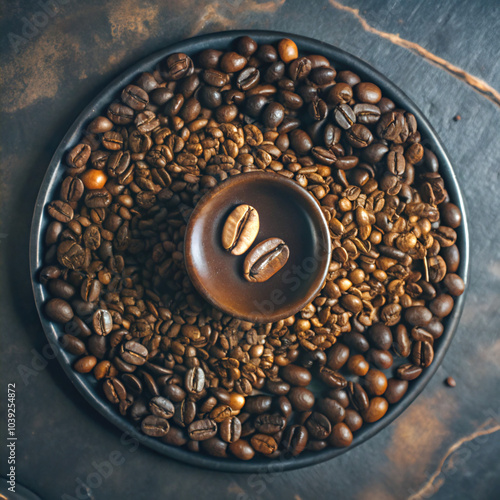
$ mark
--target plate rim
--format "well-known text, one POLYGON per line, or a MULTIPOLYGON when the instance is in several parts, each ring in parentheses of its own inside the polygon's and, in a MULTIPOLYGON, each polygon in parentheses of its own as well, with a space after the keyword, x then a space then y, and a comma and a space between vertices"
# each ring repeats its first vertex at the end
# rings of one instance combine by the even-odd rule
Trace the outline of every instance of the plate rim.
POLYGON ((305 36, 285 32, 268 30, 233 30, 202 35, 181 40, 141 59, 112 80, 85 106, 61 140, 52 157, 40 186, 34 209, 30 232, 29 255, 30 274, 35 303, 44 333, 65 373, 86 401, 111 423, 146 446, 161 454, 190 465, 219 471, 245 473, 272 473, 297 469, 327 461, 355 448, 369 439, 389 425, 410 406, 427 385, 441 364, 458 326, 465 302, 469 279, 469 238, 467 208, 451 162, 445 148, 431 124, 413 101, 394 83, 363 60, 331 44, 305 36), (37 278, 37 274, 43 262, 43 227, 48 218, 44 208, 47 201, 55 191, 64 173, 62 168, 58 169, 68 149, 80 139, 84 124, 100 109, 110 102, 124 85, 130 83, 139 73, 150 70, 158 62, 169 54, 182 51, 190 54, 214 46, 227 46, 240 36, 250 36, 260 44, 274 42, 282 38, 292 38, 303 52, 317 52, 326 54, 336 65, 345 66, 380 86, 384 94, 414 114, 425 142, 432 145, 432 150, 439 159, 440 170, 451 198, 462 210, 462 224, 456 230, 459 236, 460 264, 457 272, 463 279, 466 286, 466 292, 456 299, 453 311, 446 320, 445 329, 439 340, 439 347, 433 362, 418 379, 412 382, 402 401, 395 405, 390 405, 386 415, 380 420, 372 424, 367 424, 354 434, 353 444, 346 448, 328 448, 319 452, 308 453, 284 460, 260 458, 247 462, 230 458, 222 459, 171 446, 141 433, 132 422, 124 417, 93 388, 98 385, 72 369, 73 356, 63 350, 58 341, 62 327, 45 318, 43 304, 49 295, 37 278))

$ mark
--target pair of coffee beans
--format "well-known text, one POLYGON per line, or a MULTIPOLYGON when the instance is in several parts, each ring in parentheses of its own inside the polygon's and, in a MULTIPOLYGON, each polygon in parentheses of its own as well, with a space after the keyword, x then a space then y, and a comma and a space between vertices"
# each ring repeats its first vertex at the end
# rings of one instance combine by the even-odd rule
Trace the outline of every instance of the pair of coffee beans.
MULTIPOLYGON (((245 203, 236 207, 230 214, 226 220, 222 232, 222 246, 233 255, 242 255, 250 249, 259 232, 260 225, 258 211, 245 203)), ((251 282, 263 282, 267 280, 283 268, 289 257, 289 249, 283 240, 276 238, 270 238, 255 246, 248 254, 244 262, 244 278, 251 282)))

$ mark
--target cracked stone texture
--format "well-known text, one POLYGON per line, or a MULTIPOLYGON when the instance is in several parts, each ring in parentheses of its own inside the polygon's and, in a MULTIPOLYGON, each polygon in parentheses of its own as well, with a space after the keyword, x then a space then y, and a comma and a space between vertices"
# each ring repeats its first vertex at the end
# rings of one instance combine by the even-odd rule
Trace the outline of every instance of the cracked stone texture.
MULTIPOLYGON (((498 388, 500 381, 500 251, 499 198, 500 40, 500 3, 493 1, 369 0, 334 1, 264 0, 102 1, 57 0, 46 2, 12 0, 0 19, 1 84, 0 275, 1 369, 3 383, 17 383, 17 480, 45 499, 73 498, 114 499, 192 498, 265 499, 318 499, 329 498, 363 500, 497 498, 500 487, 500 404, 498 388), (138 449, 120 443, 121 433, 90 407, 75 391, 56 360, 37 364, 34 353, 41 353, 46 341, 33 302, 28 269, 28 237, 35 197, 52 154, 79 111, 111 80, 136 61, 161 48, 192 35, 239 28, 275 29, 310 36, 337 46, 369 62, 399 85, 422 109, 446 145, 465 196, 471 223, 471 281, 462 321, 441 367, 424 391, 403 415, 372 439, 335 460, 305 469, 267 476, 215 473, 175 462, 142 447, 138 449), (125 461, 84 497, 76 487, 94 471, 93 464, 108 460, 112 452, 119 452, 125 461), (19 367, 36 368, 26 385, 21 378, 19 367), (458 381, 455 390, 443 385, 447 375, 458 381), (58 11, 44 16, 42 5, 58 11)), ((7 471, 2 451, 1 476, 7 471)), ((2 395, 2 423, 5 417, 5 399, 2 395)))

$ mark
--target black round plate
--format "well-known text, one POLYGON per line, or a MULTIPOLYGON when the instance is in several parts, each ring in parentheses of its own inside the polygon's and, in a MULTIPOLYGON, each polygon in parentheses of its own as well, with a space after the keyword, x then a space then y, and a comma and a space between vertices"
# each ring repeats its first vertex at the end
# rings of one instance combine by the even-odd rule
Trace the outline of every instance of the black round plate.
POLYGON ((75 372, 72 367, 74 357, 61 349, 57 339, 63 334, 61 327, 48 320, 43 313, 43 304, 50 298, 47 290, 39 283, 37 273, 43 264, 44 246, 43 242, 45 231, 50 221, 44 207, 50 201, 54 199, 65 171, 62 160, 66 152, 78 143, 86 124, 101 112, 118 95, 122 88, 143 72, 152 70, 157 63, 171 53, 182 52, 192 55, 207 48, 227 49, 237 37, 248 35, 254 38, 259 44, 275 42, 284 37, 293 39, 302 52, 323 54, 330 59, 337 69, 348 68, 359 74, 363 79, 376 83, 382 90, 383 94, 415 115, 422 135, 422 140, 438 157, 440 164, 440 172, 445 182, 451 201, 459 206, 463 215, 462 225, 457 229, 458 236, 457 243, 462 258, 458 272, 467 286, 469 263, 469 241, 466 211, 463 198, 449 158, 435 132, 420 110, 403 92, 380 73, 358 58, 328 44, 306 37, 280 32, 249 30, 210 34, 186 40, 170 46, 140 61, 109 84, 81 113, 63 138, 52 159, 40 188, 33 216, 30 245, 30 264, 33 290, 36 304, 44 331, 64 370, 72 382, 88 402, 112 423, 147 446, 165 455, 189 464, 221 471, 242 472, 274 472, 295 469, 318 463, 338 456, 367 440, 389 424, 405 410, 422 391, 441 363, 459 322, 465 299, 464 294, 456 300, 453 312, 445 321, 445 330, 441 338, 437 341, 434 361, 415 382, 411 382, 407 393, 401 402, 391 406, 384 418, 373 424, 367 424, 356 433, 351 447, 340 449, 329 449, 314 453, 306 452, 295 458, 274 461, 263 458, 256 458, 248 462, 211 457, 171 446, 143 434, 128 420, 120 415, 115 408, 101 394, 93 377, 75 372))

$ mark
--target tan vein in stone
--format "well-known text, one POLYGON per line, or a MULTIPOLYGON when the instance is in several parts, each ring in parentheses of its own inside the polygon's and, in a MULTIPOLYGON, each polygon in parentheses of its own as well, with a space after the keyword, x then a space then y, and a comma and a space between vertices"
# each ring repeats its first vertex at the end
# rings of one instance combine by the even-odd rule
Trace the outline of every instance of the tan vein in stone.
POLYGON ((442 472, 442 470, 449 457, 463 445, 466 443, 474 440, 481 436, 488 435, 500 431, 500 424, 489 426, 496 421, 489 419, 480 426, 476 432, 462 438, 452 445, 441 460, 436 470, 420 490, 411 496, 408 500, 419 500, 423 498, 428 498, 439 490, 445 481, 444 477, 439 478, 442 472))
POLYGON ((483 80, 465 71, 459 67, 432 53, 418 44, 400 37, 400 35, 386 32, 377 29, 373 27, 360 15, 359 10, 342 4, 335 0, 329 0, 330 4, 335 8, 352 14, 360 23, 365 31, 381 37, 397 45, 407 49, 421 56, 429 62, 443 69, 455 77, 465 82, 477 92, 498 106, 500 106, 500 92, 495 89, 483 80))

